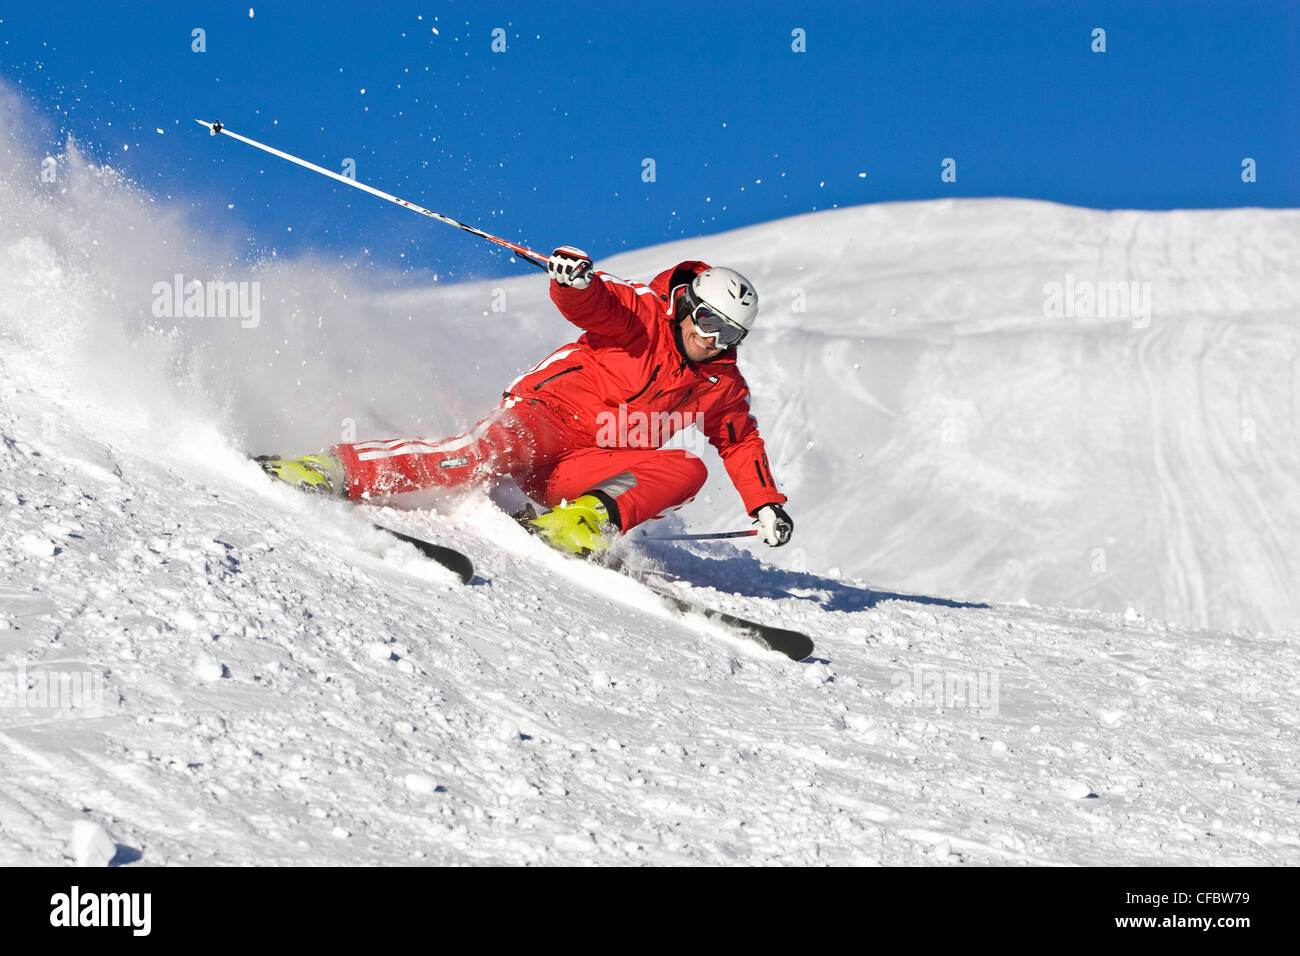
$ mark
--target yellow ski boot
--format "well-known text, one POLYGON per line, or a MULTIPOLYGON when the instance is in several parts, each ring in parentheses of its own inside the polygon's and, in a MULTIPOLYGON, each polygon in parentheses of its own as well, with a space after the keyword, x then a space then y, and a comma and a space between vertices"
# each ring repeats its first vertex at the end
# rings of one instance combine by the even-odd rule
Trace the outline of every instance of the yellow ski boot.
POLYGON ((540 536, 555 548, 581 556, 607 550, 617 529, 616 523, 612 522, 606 505, 595 495, 586 494, 534 518, 527 519, 524 523, 526 528, 540 536))
POLYGON ((329 451, 308 455, 296 459, 281 459, 263 455, 255 460, 271 476, 304 491, 342 497, 347 493, 341 462, 329 451))

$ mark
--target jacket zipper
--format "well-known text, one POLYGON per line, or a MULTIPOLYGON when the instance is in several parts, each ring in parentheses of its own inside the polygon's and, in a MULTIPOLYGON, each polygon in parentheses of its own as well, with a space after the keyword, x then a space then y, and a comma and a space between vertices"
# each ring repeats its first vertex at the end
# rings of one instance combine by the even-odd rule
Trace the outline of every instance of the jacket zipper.
POLYGON ((572 366, 554 374, 533 386, 534 391, 540 390, 545 385, 559 377, 574 371, 581 370, 583 366, 579 365, 577 366, 572 366))
POLYGON ((634 401, 646 392, 654 381, 662 365, 656 365, 648 380, 641 390, 625 400, 628 403, 634 401))
POLYGON ((693 385, 687 389, 686 393, 668 410, 671 412, 682 405, 690 396, 693 391, 693 385))

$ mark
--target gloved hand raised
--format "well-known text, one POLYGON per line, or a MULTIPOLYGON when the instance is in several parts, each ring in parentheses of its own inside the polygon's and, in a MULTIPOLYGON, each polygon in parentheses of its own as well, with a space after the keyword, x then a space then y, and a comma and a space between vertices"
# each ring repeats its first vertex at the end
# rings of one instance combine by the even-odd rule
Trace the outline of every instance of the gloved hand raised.
POLYGON ((579 289, 586 289, 594 276, 592 259, 585 253, 575 247, 561 246, 554 251, 548 263, 548 275, 559 284, 579 289))
POLYGON ((768 546, 778 547, 784 545, 789 541, 793 531, 793 522, 780 503, 772 503, 760 507, 752 514, 759 521, 759 536, 768 546))

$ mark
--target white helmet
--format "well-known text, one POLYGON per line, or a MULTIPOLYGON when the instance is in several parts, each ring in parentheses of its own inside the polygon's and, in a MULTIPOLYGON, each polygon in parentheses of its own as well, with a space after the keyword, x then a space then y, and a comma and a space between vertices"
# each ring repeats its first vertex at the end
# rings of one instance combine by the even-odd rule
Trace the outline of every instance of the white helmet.
POLYGON ((679 305, 679 316, 690 315, 699 327, 709 324, 707 318, 710 314, 720 316, 724 321, 715 334, 719 344, 725 347, 737 346, 753 327, 758 313, 758 299, 753 284, 744 276, 730 268, 721 267, 707 269, 699 273, 685 290, 679 305))

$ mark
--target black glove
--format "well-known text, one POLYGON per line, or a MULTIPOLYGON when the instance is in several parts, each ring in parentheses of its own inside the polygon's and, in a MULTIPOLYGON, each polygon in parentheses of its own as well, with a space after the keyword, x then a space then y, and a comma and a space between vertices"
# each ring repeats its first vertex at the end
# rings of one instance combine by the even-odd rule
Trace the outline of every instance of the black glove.
POLYGON ((558 284, 579 289, 586 289, 594 275, 592 261, 585 252, 570 246, 561 246, 554 251, 548 263, 548 274, 558 284))
POLYGON ((771 503, 756 509, 753 515, 759 522, 759 536, 768 546, 778 547, 784 545, 790 540, 793 530, 793 521, 781 505, 777 503, 771 503))

